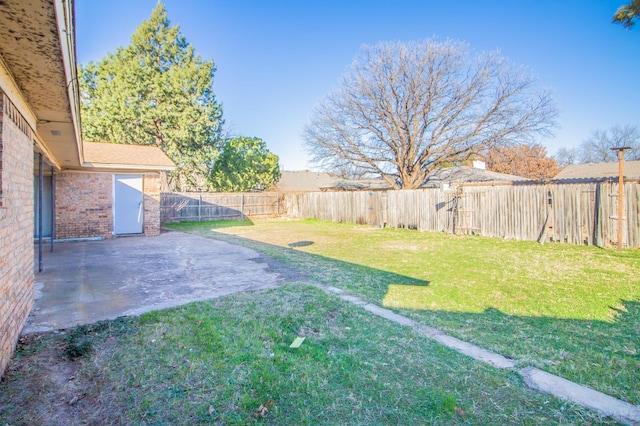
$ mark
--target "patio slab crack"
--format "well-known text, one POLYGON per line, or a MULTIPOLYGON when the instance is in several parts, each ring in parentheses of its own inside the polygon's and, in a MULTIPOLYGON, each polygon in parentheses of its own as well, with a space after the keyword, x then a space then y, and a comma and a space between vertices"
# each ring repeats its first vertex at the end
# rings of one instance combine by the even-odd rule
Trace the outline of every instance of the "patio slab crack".
POLYGON ((525 385, 531 389, 563 399, 595 411, 604 416, 608 416, 628 425, 636 426, 640 424, 640 407, 612 397, 603 393, 558 376, 530 366, 518 368, 515 361, 494 352, 450 336, 435 328, 419 324, 410 318, 366 301, 350 294, 339 288, 316 283, 317 287, 342 299, 360 307, 375 315, 404 326, 413 328, 416 332, 460 353, 497 368, 515 371, 523 378, 525 385))

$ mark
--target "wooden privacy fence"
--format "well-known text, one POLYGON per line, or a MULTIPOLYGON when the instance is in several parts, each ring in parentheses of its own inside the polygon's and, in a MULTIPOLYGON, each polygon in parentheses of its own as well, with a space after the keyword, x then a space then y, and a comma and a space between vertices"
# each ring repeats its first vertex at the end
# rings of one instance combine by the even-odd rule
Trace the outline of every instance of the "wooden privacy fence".
POLYGON ((250 217, 278 216, 282 214, 282 195, 278 193, 268 193, 162 193, 160 210, 161 222, 193 221, 232 219, 242 219, 250 217))
MULTIPOLYGON (((466 185, 453 190, 428 189, 397 191, 345 192, 325 192, 285 195, 285 209, 290 216, 300 218, 315 218, 339 222, 351 222, 382 226, 480 235, 507 239, 549 241, 606 246, 617 245, 617 183, 602 182, 598 183, 514 185, 508 186, 486 186, 466 185)), ((628 247, 640 247, 640 183, 625 183, 624 245, 628 247)))

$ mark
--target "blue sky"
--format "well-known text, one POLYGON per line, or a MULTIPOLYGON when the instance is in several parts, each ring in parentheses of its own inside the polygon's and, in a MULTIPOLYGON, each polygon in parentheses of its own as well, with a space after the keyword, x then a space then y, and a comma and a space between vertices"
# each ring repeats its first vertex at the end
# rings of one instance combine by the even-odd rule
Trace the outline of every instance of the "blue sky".
MULTIPOLYGON (((202 58, 215 60, 217 70, 213 83, 214 93, 223 106, 227 129, 234 135, 261 137, 279 158, 284 170, 314 168, 302 146, 302 130, 316 104, 340 83, 340 78, 362 45, 388 41, 423 40, 427 38, 463 40, 476 52, 498 49, 513 62, 527 67, 540 79, 540 87, 551 89, 560 111, 557 135, 540 141, 552 155, 560 147, 577 147, 594 129, 605 129, 617 124, 640 125, 640 24, 630 31, 610 22, 616 8, 630 0, 391 0, 387 1, 365 0, 164 0, 171 24, 177 25, 202 58)), ((97 61, 120 46, 127 46, 136 27, 151 15, 157 0, 76 0, 76 28, 78 63, 97 61)))

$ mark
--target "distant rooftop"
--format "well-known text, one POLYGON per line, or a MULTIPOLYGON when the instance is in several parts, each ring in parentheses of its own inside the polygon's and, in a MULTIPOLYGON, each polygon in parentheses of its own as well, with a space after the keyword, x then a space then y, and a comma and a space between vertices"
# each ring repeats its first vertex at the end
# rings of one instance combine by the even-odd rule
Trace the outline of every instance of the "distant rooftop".
MULTIPOLYGON (((333 174, 324 172, 314 172, 307 170, 301 171, 282 171, 280 180, 277 185, 278 189, 285 192, 339 191, 361 191, 384 190, 392 189, 391 185, 381 178, 365 179, 343 179, 333 174)), ((423 187, 438 187, 444 184, 469 183, 499 183, 522 182, 531 181, 529 179, 519 176, 488 171, 477 167, 460 166, 438 169, 431 173, 423 187)))
POLYGON ((379 177, 378 179, 336 179, 331 186, 320 188, 324 191, 329 191, 333 190, 338 191, 343 191, 388 190, 393 189, 389 183, 379 177))
POLYGON ((339 180, 334 174, 323 172, 315 172, 307 170, 300 171, 282 171, 280 179, 275 187, 284 192, 307 192, 320 191, 322 188, 334 185, 335 182, 339 180))
MULTIPOLYGON (((618 162, 613 163, 600 163, 572 164, 567 166, 552 179, 556 180, 574 180, 597 179, 618 179, 618 162)), ((640 180, 640 161, 624 161, 624 178, 628 180, 640 180)))
POLYGON ((458 167, 442 168, 436 170, 428 176, 425 186, 439 185, 441 183, 448 183, 497 182, 508 182, 529 181, 529 179, 519 176, 488 171, 480 168, 463 166, 458 167))
MULTIPOLYGON (((619 164, 616 162, 609 162, 607 163, 598 163, 578 164, 566 166, 563 170, 554 177, 554 180, 562 180, 613 179, 617 178, 619 174, 619 164)), ((640 161, 624 161, 624 177, 628 180, 640 180, 640 161)))

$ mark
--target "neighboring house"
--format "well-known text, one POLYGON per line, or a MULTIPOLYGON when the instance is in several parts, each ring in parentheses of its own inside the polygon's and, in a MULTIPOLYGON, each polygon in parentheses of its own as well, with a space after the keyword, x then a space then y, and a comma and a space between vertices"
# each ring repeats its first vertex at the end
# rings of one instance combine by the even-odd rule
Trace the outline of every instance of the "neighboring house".
POLYGON ((446 168, 439 168, 429 175, 423 187, 432 187, 447 188, 453 185, 473 183, 489 185, 506 184, 517 182, 523 182, 530 181, 530 179, 514 175, 499 173, 486 170, 482 164, 475 167, 461 166, 446 168))
MULTIPOLYGON (((455 185, 464 184, 483 184, 487 185, 506 184, 510 184, 516 182, 529 182, 530 179, 518 176, 488 171, 485 168, 485 163, 481 161, 473 161, 473 167, 465 166, 446 167, 437 169, 430 174, 421 188, 438 188, 447 189, 455 185)), ((320 188, 324 191, 385 190, 391 190, 392 186, 382 179, 361 179, 359 180, 336 180, 331 185, 320 188)))
POLYGON ((347 191, 370 190, 386 190, 391 189, 390 185, 381 179, 343 179, 332 173, 324 172, 315 172, 307 170, 301 171, 281 171, 281 177, 276 186, 277 190, 284 192, 307 192, 330 191, 347 191))
POLYGON ((320 188, 323 191, 369 191, 392 190, 393 188, 389 183, 382 179, 356 179, 352 180, 344 179, 339 179, 334 181, 331 185, 320 188))
MULTIPOLYGON (((618 162, 609 162, 605 163, 595 163, 568 165, 552 179, 555 181, 583 182, 592 181, 617 181, 619 174, 619 166, 618 162)), ((623 165, 623 173, 625 181, 640 181, 640 161, 625 161, 623 165)))
POLYGON ((276 185, 276 189, 282 192, 309 192, 320 191, 321 189, 332 185, 339 180, 337 176, 333 174, 324 172, 315 172, 307 170, 301 171, 282 171, 280 179, 276 185))
POLYGON ((5 0, 0 3, 0 376, 4 371, 34 301, 34 257, 33 236, 47 233, 44 225, 49 223, 49 236, 56 238, 110 237, 119 234, 137 234, 154 235, 159 233, 159 207, 160 171, 173 169, 173 165, 158 148, 82 143, 80 126, 78 82, 76 72, 74 18, 73 0, 5 0))
MULTIPOLYGON (((389 183, 382 179, 343 179, 329 173, 306 171, 283 171, 282 176, 276 187, 281 191, 286 192, 341 191, 381 191, 394 189, 389 183)), ((516 182, 528 182, 532 180, 522 177, 513 175, 487 171, 482 161, 473 161, 473 167, 461 166, 442 168, 436 170, 430 174, 422 188, 442 188, 446 189, 454 185, 465 183, 472 183, 493 185, 500 184, 508 184, 516 182)))

